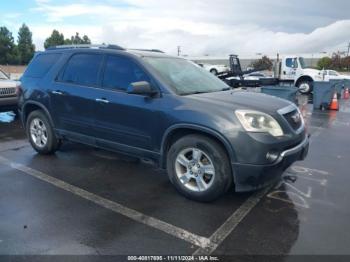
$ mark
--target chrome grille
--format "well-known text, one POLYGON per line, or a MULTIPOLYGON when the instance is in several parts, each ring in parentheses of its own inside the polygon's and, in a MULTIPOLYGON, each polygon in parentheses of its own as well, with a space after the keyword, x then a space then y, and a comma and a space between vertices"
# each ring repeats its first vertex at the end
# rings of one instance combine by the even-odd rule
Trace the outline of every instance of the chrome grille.
POLYGON ((3 97, 16 95, 16 88, 0 88, 0 97, 3 97))

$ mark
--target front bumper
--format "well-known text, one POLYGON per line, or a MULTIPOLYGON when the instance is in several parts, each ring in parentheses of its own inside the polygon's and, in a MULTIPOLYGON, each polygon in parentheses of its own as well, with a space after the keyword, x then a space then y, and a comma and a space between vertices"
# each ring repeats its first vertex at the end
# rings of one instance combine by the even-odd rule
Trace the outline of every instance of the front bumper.
POLYGON ((0 111, 14 110, 17 109, 18 105, 18 100, 17 96, 12 96, 8 97, 0 97, 0 111))
POLYGON ((232 165, 235 181, 235 188, 237 192, 242 192, 255 190, 263 187, 275 182, 280 179, 284 171, 289 167, 296 161, 305 159, 308 153, 309 147, 309 136, 306 136, 304 140, 299 144, 294 147, 284 151, 280 153, 279 157, 276 161, 271 164, 261 165, 248 164, 232 163, 232 165))

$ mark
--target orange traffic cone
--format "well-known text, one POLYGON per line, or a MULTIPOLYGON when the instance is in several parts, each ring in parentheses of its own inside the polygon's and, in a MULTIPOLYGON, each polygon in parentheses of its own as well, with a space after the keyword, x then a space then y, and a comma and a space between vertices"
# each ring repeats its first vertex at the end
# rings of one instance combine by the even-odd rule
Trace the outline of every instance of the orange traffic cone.
POLYGON ((349 99, 350 95, 349 92, 349 88, 345 88, 343 97, 345 98, 343 99, 349 99))
POLYGON ((329 107, 330 110, 339 110, 339 106, 337 96, 337 92, 335 92, 332 100, 329 107))

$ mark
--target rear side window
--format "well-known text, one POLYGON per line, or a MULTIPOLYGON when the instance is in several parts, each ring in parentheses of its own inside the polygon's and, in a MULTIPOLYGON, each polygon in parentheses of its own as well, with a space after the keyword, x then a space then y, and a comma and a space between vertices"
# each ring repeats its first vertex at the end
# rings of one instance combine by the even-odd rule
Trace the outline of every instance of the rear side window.
POLYGON ((30 77, 36 78, 40 78, 44 76, 50 69, 58 60, 60 58, 61 54, 57 53, 52 53, 48 54, 40 54, 34 57, 32 61, 29 65, 25 73, 25 76, 30 77))
POLYGON ((66 65, 65 69, 62 75, 59 80, 63 82, 71 83, 80 85, 95 86, 98 84, 98 78, 103 56, 99 54, 77 54, 72 56, 66 65))
POLYGON ((129 85, 134 82, 145 81, 150 82, 150 78, 146 74, 139 66, 128 58, 119 56, 108 56, 106 62, 105 70, 103 80, 103 87, 110 89, 115 89, 119 90, 126 91, 129 85))

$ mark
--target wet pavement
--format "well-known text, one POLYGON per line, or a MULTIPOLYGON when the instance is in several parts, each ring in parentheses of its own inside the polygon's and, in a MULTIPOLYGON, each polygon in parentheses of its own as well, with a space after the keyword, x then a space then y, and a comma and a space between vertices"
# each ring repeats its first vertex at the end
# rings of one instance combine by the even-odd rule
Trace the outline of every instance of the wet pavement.
POLYGON ((350 101, 341 100, 341 111, 313 111, 306 98, 301 97, 301 106, 311 137, 309 157, 304 161, 295 163, 284 175, 284 179, 260 197, 256 197, 256 193, 239 194, 231 191, 218 200, 208 204, 199 203, 186 199, 177 193, 169 182, 165 173, 146 162, 78 144, 65 143, 60 151, 51 156, 39 156, 27 143, 24 132, 18 120, 8 113, 0 113, 0 255, 62 254, 147 255, 190 255, 201 250, 209 250, 214 255, 281 255, 280 260, 288 260, 288 255, 308 254, 350 255, 350 225, 349 192, 350 178, 349 172, 350 160, 350 101), (208 249, 196 240, 211 241, 216 244, 208 249), (138 212, 136 218, 131 215, 134 211, 138 212))

